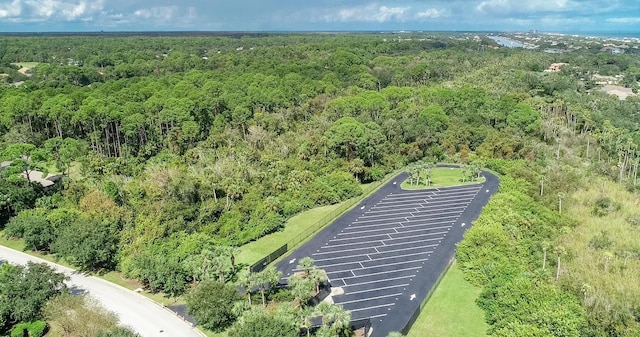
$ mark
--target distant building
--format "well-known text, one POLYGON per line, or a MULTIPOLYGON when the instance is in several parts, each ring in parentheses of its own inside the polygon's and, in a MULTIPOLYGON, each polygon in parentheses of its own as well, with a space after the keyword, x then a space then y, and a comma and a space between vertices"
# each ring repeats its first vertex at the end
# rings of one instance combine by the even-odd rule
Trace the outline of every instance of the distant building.
POLYGON ((544 71, 548 72, 560 72, 563 66, 567 65, 567 63, 554 63, 550 65, 549 68, 544 71))
POLYGON ((595 75, 592 75, 592 79, 596 85, 616 85, 623 79, 623 75, 611 76, 605 76, 597 74, 593 74, 595 75))
POLYGON ((600 50, 603 52, 607 52, 613 54, 624 54, 625 52, 625 50, 619 47, 614 46, 610 45, 606 45, 600 50))
MULTIPOLYGON (((42 187, 47 188, 52 186, 64 176, 61 174, 54 175, 48 174, 45 178, 44 173, 36 170, 28 170, 28 176, 23 172, 19 175, 24 178, 28 178, 29 181, 34 182, 38 182, 42 187)), ((0 172, 5 170, 9 166, 14 162, 11 161, 5 161, 0 163, 0 172)))

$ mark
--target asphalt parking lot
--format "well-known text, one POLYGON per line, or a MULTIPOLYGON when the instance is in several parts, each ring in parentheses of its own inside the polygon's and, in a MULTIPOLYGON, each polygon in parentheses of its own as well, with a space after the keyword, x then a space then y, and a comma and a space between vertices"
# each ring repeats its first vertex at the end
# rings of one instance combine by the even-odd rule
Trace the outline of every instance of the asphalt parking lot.
POLYGON ((318 267, 326 271, 332 287, 341 287, 345 294, 333 296, 333 301, 351 312, 353 320, 371 318, 374 336, 384 337, 391 331, 399 331, 404 327, 454 255, 456 243, 461 240, 465 230, 469 228, 498 186, 498 178, 485 172, 486 182, 479 184, 424 190, 402 190, 399 185, 407 177, 403 173, 365 200, 278 264, 278 268, 283 271, 285 279, 295 271, 296 261, 307 256, 312 257, 318 267))

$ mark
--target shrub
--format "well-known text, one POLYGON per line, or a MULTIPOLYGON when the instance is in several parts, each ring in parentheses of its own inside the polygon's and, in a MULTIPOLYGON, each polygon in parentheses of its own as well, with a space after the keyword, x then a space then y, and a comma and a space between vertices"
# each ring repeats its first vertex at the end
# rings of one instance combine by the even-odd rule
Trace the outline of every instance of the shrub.
POLYGON ((591 239, 589 243, 589 247, 593 249, 606 249, 610 247, 613 243, 612 239, 608 235, 607 231, 603 230, 602 230, 599 235, 596 236, 591 239))
POLYGON ((596 201, 592 209, 592 215, 600 217, 606 216, 610 213, 619 209, 620 205, 614 202, 608 197, 599 197, 596 201))
POLYGON ((629 216, 626 220, 628 224, 640 227, 640 214, 636 214, 629 216))
POLYGON ((29 337, 42 337, 48 331, 48 327, 46 322, 41 320, 37 320, 39 321, 35 321, 28 324, 27 329, 29 333, 29 337))
POLYGON ((21 323, 17 325, 11 330, 11 332, 10 336, 13 337, 26 337, 27 335, 27 323, 21 323))

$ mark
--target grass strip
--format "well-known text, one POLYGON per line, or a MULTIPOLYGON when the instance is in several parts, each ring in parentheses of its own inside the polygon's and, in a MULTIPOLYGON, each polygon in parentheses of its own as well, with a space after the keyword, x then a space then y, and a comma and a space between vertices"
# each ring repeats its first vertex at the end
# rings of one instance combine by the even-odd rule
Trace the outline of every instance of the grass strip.
POLYGON ((484 320, 484 313, 475 302, 482 289, 475 287, 465 280, 462 272, 454 262, 434 291, 409 332, 408 337, 423 337, 427 331, 430 336, 449 337, 486 337, 488 326, 484 320))

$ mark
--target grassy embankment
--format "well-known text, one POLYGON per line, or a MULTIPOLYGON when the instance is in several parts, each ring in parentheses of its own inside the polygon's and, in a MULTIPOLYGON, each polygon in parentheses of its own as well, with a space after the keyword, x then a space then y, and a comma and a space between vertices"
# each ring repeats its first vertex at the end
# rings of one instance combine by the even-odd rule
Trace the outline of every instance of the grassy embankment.
POLYGON ((431 181, 429 186, 426 185, 426 179, 424 170, 421 170, 419 174, 419 184, 411 185, 409 178, 402 183, 401 187, 408 190, 423 189, 427 187, 433 188, 442 187, 446 187, 481 183, 485 181, 485 177, 476 178, 472 180, 466 179, 463 182, 463 173, 461 169, 457 168, 451 168, 437 167, 432 169, 432 174, 431 181))
POLYGON ((286 223, 283 230, 266 236, 240 247, 241 252, 236 259, 241 264, 251 265, 255 263, 284 244, 290 241, 314 226, 318 220, 325 217, 348 204, 356 201, 361 198, 365 197, 378 187, 375 183, 361 185, 363 192, 361 196, 336 204, 314 208, 303 212, 289 219, 286 223))
POLYGON ((420 337, 426 335, 444 337, 485 337, 488 327, 484 320, 484 312, 476 305, 475 301, 481 290, 464 280, 462 272, 454 262, 434 291, 409 333, 407 337, 420 337))

